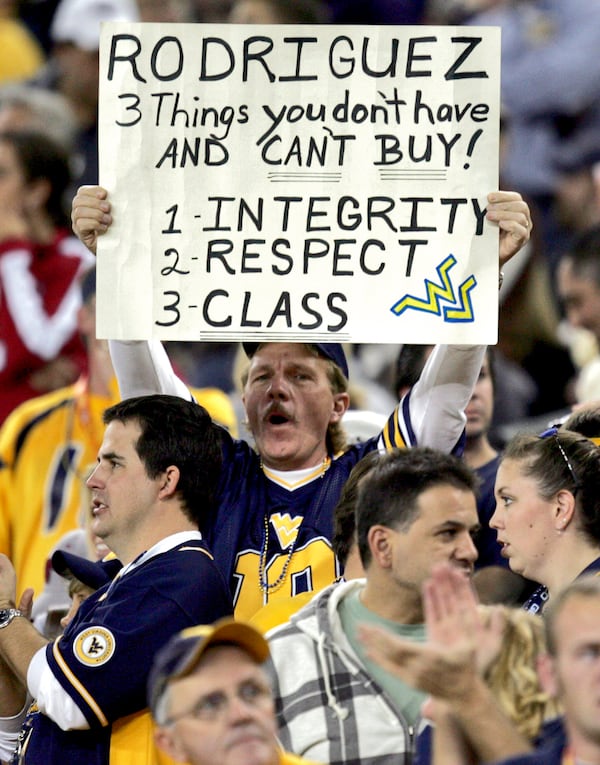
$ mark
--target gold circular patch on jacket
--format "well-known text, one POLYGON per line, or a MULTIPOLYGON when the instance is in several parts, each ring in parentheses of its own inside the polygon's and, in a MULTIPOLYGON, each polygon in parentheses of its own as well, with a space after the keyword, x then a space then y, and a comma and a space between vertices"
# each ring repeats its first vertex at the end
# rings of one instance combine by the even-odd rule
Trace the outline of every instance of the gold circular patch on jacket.
POLYGON ((115 647, 115 640, 113 634, 106 628, 99 626, 95 626, 86 629, 77 636, 74 642, 73 651, 76 657, 82 664, 90 666, 99 666, 105 663, 111 658, 114 653, 115 647))

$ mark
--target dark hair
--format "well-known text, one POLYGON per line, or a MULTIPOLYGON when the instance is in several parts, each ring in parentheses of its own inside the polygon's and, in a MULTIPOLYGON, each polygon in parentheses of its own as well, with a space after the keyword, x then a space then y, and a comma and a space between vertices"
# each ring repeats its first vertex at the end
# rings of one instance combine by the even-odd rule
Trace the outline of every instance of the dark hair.
POLYGON ((488 363, 488 372, 491 380, 493 392, 495 392, 496 388, 496 354, 492 346, 487 346, 485 357, 488 363))
POLYGON ((573 273, 581 277, 587 276, 593 279, 597 286, 600 286, 600 225, 596 225, 584 231, 577 236, 563 258, 570 261, 573 273))
POLYGON ((403 344, 400 349, 396 359, 394 375, 394 393, 399 399, 404 389, 412 387, 418 381, 426 361, 427 354, 434 346, 430 345, 412 344, 403 344))
MULTIPOLYGON (((404 390, 413 387, 420 377, 427 360, 428 354, 435 346, 431 345, 411 344, 403 344, 400 349, 396 358, 394 374, 393 391, 397 398, 401 398, 404 390)), ((488 346, 486 352, 490 377, 495 391, 496 385, 495 358, 493 348, 488 346)))
POLYGON ((11 145, 14 149, 26 182, 30 183, 40 180, 47 180, 49 184, 49 195, 46 201, 45 208, 55 225, 65 227, 69 225, 69 219, 66 203, 66 193, 71 181, 70 159, 67 152, 59 144, 40 132, 29 130, 8 130, 0 133, 0 140, 11 145))
POLYGON ((376 465, 381 455, 376 451, 371 451, 366 454, 352 469, 343 487, 338 501, 334 510, 334 526, 332 540, 332 548, 343 570, 346 564, 350 551, 356 540, 356 521, 355 512, 360 480, 376 465))
POLYGON ((106 425, 115 420, 124 423, 135 421, 142 431, 134 447, 149 477, 154 478, 171 465, 178 467, 180 472, 177 493, 181 501, 183 510, 187 517, 201 528, 212 511, 222 465, 220 429, 214 424, 205 408, 194 402, 177 397, 157 394, 127 399, 105 410, 103 420, 106 425))
POLYGON ((589 438, 600 438, 600 406, 597 404, 588 404, 574 411, 560 426, 561 431, 568 430, 585 436, 589 438))
POLYGON ((459 458, 428 447, 417 447, 404 450, 391 450, 380 456, 379 461, 360 483, 356 505, 356 521, 359 552, 364 567, 372 561, 368 540, 369 529, 375 524, 402 530, 408 529, 418 514, 418 501, 421 494, 433 487, 448 485, 475 493, 479 482, 476 474, 459 458))
POLYGON ((520 463, 520 469, 523 474, 535 480, 540 497, 547 501, 551 500, 560 490, 569 490, 574 494, 576 502, 576 525, 590 542, 597 545, 600 543, 600 491, 599 487, 600 465, 600 450, 592 441, 578 433, 560 429, 545 438, 529 434, 517 434, 506 444, 501 460, 511 459, 520 463))

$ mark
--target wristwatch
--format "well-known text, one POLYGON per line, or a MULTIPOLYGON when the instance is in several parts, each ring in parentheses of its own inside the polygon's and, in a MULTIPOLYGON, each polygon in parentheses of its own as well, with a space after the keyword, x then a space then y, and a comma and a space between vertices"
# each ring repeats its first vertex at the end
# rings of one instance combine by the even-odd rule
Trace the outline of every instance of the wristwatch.
POLYGON ((24 616, 23 612, 15 608, 4 608, 0 610, 0 629, 7 627, 11 623, 13 619, 19 616, 24 616))

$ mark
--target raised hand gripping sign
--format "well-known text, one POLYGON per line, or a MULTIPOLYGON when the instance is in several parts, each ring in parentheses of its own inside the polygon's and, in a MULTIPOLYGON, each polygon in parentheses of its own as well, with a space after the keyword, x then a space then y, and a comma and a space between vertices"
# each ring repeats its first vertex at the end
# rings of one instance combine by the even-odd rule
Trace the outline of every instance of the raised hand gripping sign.
POLYGON ((219 340, 496 343, 497 336, 498 232, 485 219, 486 194, 498 187, 500 32, 497 28, 441 27, 273 26, 109 23, 103 26, 100 53, 100 181, 109 191, 115 223, 100 241, 98 258, 99 336, 120 339, 219 340))

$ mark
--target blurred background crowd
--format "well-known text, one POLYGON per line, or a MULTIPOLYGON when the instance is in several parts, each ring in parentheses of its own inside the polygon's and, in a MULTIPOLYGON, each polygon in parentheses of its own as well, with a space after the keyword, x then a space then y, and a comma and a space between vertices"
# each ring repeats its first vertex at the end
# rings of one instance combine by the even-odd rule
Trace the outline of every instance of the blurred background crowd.
MULTIPOLYGON (((593 236, 600 223, 600 59, 595 55, 600 25, 600 4, 595 0, 321 0, 0 0, 0 141, 0 420, 22 401, 76 381, 87 368, 77 317, 81 298, 74 285, 91 260, 70 235, 67 213, 76 187, 98 181, 97 155, 98 49, 100 22, 107 20, 137 20, 155 22, 499 25, 502 30, 502 113, 501 188, 519 191, 531 206, 535 224, 533 240, 508 267, 501 293, 499 340, 494 357, 495 398, 490 437, 500 447, 523 422, 546 424, 579 403, 600 399, 600 267, 594 265, 600 252, 600 236, 593 236)), ((360 345, 349 349, 354 409, 386 415, 403 384, 402 346, 360 345)), ((219 389, 230 396, 240 414, 236 385, 237 343, 170 343, 167 349, 180 374, 193 386, 219 389)))
MULTIPOLYGON (((72 233, 69 216, 72 198, 80 185, 98 183, 98 49, 102 21, 286 24, 435 25, 499 26, 502 31, 500 188, 519 192, 530 205, 535 229, 529 243, 507 264, 500 292, 499 343, 488 352, 466 411, 464 459, 481 480, 477 510, 484 531, 478 541, 478 591, 484 603, 530 599, 538 611, 548 583, 533 592, 508 575, 495 534, 499 527, 493 484, 503 450, 517 431, 541 432, 587 402, 600 404, 600 56, 600 1, 587 0, 0 0, 0 552, 9 553, 19 580, 43 595, 34 603, 34 623, 50 638, 65 626, 74 590, 68 591, 62 564, 56 567, 55 549, 98 561, 109 551, 90 531, 90 498, 84 483, 102 440, 102 412, 120 399, 106 342, 95 338, 95 259, 72 233)), ((420 375, 432 346, 364 344, 347 347, 351 405, 343 420, 351 442, 379 433, 390 412, 420 375)), ((252 440, 245 426, 239 384, 247 359, 238 343, 171 343, 165 346, 173 365, 214 419, 236 436, 252 440)), ((572 497, 596 494, 596 471, 587 490, 578 463, 565 453, 555 431, 547 431, 559 443, 553 457, 570 472, 572 497)), ((597 523, 590 550, 573 552, 572 559, 586 564, 588 552, 599 569, 597 523)), ((588 425, 597 444, 599 405, 588 425)), ((349 494, 346 498, 354 534, 354 508, 349 494)), ((588 436, 580 421, 565 426, 588 436)), ((265 546, 267 550, 269 522, 265 514, 265 546)), ((285 578, 295 541, 282 571, 285 578)), ((87 589, 91 592, 102 583, 94 580, 87 589)), ((583 536, 571 531, 579 545, 583 536)))

